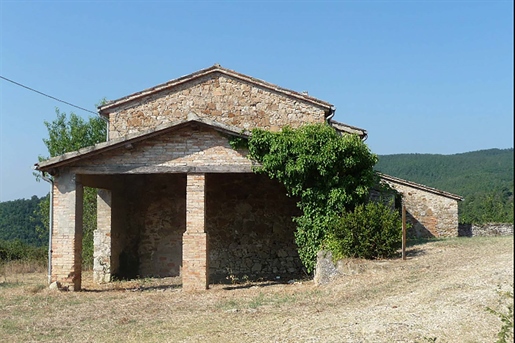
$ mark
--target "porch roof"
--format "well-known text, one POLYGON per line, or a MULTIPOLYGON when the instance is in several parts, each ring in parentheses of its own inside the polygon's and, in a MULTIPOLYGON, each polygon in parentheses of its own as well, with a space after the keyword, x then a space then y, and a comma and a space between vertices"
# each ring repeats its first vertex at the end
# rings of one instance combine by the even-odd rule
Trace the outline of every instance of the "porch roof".
POLYGON ((330 121, 329 119, 329 124, 338 131, 342 133, 356 134, 362 138, 363 140, 367 138, 368 134, 366 130, 336 121, 331 119, 330 121))
POLYGON ((150 129, 138 132, 87 147, 82 148, 76 151, 70 152, 57 156, 51 158, 34 164, 34 169, 41 171, 48 171, 52 169, 64 166, 80 160, 118 148, 123 147, 130 147, 131 144, 183 128, 187 126, 202 125, 213 129, 220 132, 234 136, 245 137, 249 137, 249 132, 243 131, 239 128, 217 122, 204 118, 200 118, 193 113, 189 115, 187 120, 177 121, 160 125, 150 129))

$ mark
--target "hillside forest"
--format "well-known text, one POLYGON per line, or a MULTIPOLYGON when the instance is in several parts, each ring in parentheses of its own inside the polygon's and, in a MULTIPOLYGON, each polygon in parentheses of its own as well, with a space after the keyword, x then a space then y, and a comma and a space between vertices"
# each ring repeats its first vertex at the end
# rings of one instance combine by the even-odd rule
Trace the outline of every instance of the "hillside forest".
MULTIPOLYGON (((422 154, 410 154, 380 155, 375 169, 383 173, 429 186, 462 196, 464 200, 459 205, 459 211, 460 223, 482 224, 489 222, 496 222, 513 223, 514 159, 514 149, 491 149, 452 155, 422 154)), ((40 218, 37 209, 40 202, 45 201, 46 197, 34 196, 30 199, 21 199, 10 201, 0 202, 0 243, 15 241, 34 246, 44 246, 48 239, 42 228, 46 218, 40 218)))

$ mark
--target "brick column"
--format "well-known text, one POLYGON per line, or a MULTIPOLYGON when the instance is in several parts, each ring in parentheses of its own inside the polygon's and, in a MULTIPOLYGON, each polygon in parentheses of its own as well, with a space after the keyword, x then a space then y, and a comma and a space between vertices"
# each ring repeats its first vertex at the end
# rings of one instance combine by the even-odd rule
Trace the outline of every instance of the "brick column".
POLYGON ((59 176, 55 177, 53 193, 53 222, 52 245, 52 281, 58 281, 64 286, 72 290, 78 291, 81 287, 82 245, 83 201, 83 188, 75 174, 66 173, 64 170, 59 176))
POLYGON ((186 197, 186 231, 183 236, 183 258, 182 275, 183 291, 197 291, 207 289, 209 284, 208 275, 209 271, 208 264, 207 234, 205 231, 205 174, 187 174, 186 197))
POLYGON ((97 228, 94 232, 93 272, 93 278, 95 283, 103 283, 111 281, 111 265, 112 245, 111 241, 112 209, 112 195, 110 190, 98 189, 97 194, 97 228))

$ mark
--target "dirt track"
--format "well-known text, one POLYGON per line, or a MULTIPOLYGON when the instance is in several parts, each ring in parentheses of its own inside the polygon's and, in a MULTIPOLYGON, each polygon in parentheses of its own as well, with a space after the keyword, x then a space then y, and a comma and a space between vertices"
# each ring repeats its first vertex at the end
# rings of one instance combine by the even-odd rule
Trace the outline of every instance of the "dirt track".
POLYGON ((0 336, 7 342, 43 341, 64 342, 74 341, 89 342, 359 342, 494 342, 501 325, 500 319, 486 311, 487 306, 498 308, 498 285, 507 290, 513 288, 513 237, 465 238, 439 241, 412 246, 408 251, 408 260, 366 261, 360 273, 343 277, 326 286, 317 287, 310 281, 270 284, 214 285, 207 292, 196 294, 184 294, 174 279, 142 280, 135 282, 119 282, 98 288, 85 282, 86 291, 74 293, 52 292, 42 288, 45 278, 43 274, 4 276, 0 281, 0 336))

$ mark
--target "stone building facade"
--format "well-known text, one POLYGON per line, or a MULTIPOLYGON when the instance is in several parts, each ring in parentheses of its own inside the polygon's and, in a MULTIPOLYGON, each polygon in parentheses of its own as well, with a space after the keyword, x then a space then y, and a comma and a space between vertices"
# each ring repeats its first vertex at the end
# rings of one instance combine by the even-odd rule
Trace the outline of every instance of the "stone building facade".
POLYGON ((330 104, 306 95, 284 89, 244 75, 215 66, 211 68, 174 80, 162 85, 111 102, 101 107, 101 114, 109 118, 109 130, 110 138, 115 138, 173 121, 185 120, 190 113, 194 113, 199 117, 208 119, 244 130, 249 130, 257 127, 269 130, 277 130, 286 125, 297 127, 306 123, 324 122, 332 108, 330 104))
POLYGON ((270 277, 277 275, 297 275, 303 271, 294 242, 292 216, 297 213, 296 200, 288 197, 282 185, 252 171, 252 162, 246 158, 246 152, 232 149, 229 144, 229 137, 246 136, 249 130, 258 127, 275 131, 286 125, 296 127, 302 124, 330 122, 338 126, 336 130, 366 135, 364 130, 331 121, 334 110, 332 104, 215 65, 206 69, 108 103, 99 108, 99 114, 109 121, 109 136, 107 142, 62 155, 37 164, 36 168, 53 176, 52 269, 51 280, 60 282, 71 289, 79 290, 81 285, 82 195, 84 186, 98 188, 98 223, 94 238, 94 280, 105 283, 114 277, 161 276, 182 276, 184 290, 206 289, 210 280, 222 280, 229 276, 270 277))
POLYGON ((327 102, 296 92, 214 65, 214 66, 99 106, 99 114, 108 121, 108 141, 36 163, 36 168, 53 176, 51 238, 51 281, 57 281, 73 290, 81 289, 81 255, 83 186, 98 188, 97 206, 98 216, 97 229, 94 233, 94 281, 107 282, 116 276, 130 278, 140 276, 181 276, 184 291, 206 290, 210 281, 221 281, 228 277, 245 275, 252 278, 297 276, 303 271, 294 242, 294 226, 290 217, 297 215, 296 200, 288 197, 282 184, 252 172, 252 163, 246 156, 246 151, 232 149, 229 143, 231 137, 246 137, 252 128, 277 130, 286 125, 294 127, 309 123, 327 123, 342 133, 351 133, 366 138, 366 130, 333 121, 334 107, 327 102))
POLYGON ((463 200, 460 196, 416 183, 383 174, 380 174, 381 181, 387 184, 399 193, 402 197, 402 201, 406 208, 406 212, 407 222, 411 224, 407 235, 413 237, 423 237, 427 238, 440 237, 458 237, 458 201, 463 200))

